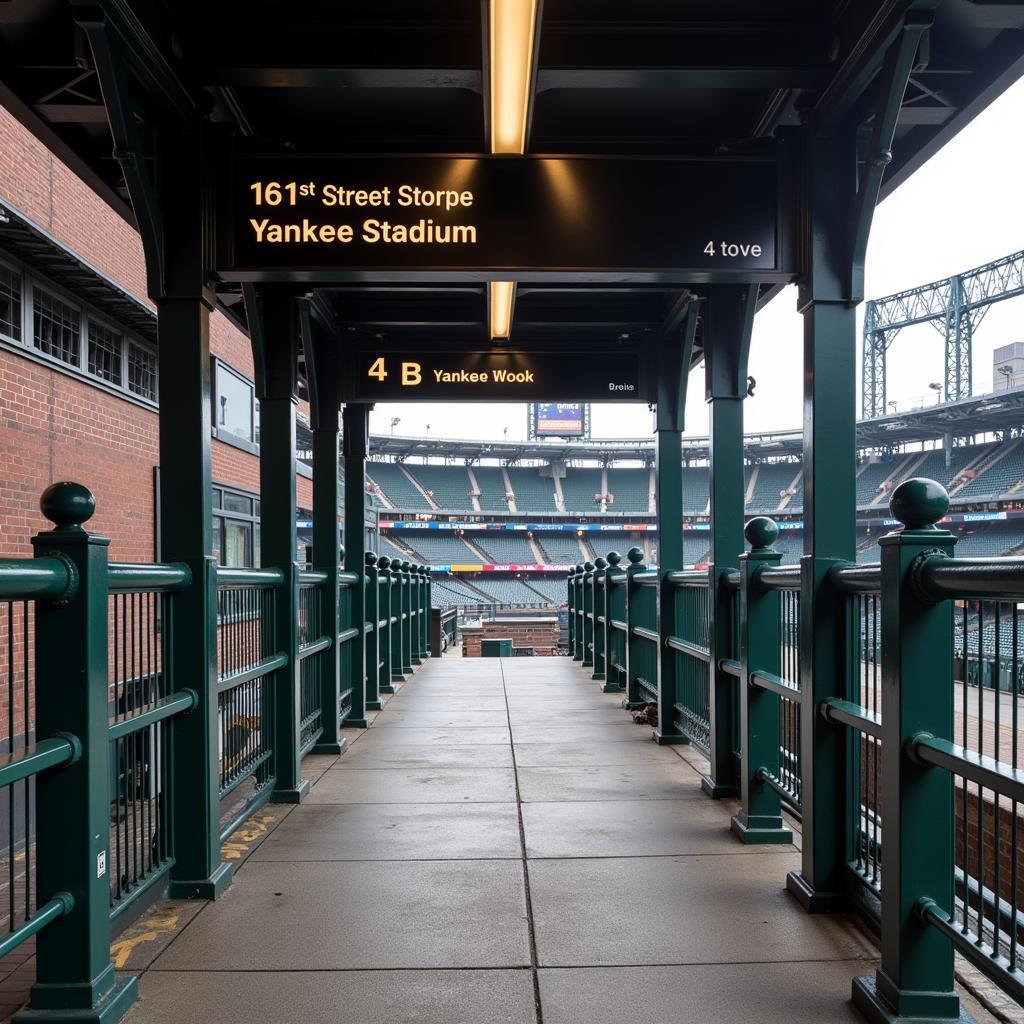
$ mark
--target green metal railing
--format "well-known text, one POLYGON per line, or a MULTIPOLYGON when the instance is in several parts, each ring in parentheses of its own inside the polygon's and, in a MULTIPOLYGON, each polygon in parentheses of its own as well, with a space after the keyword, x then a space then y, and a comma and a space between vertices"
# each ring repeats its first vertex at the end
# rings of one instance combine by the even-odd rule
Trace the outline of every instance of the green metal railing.
POLYGON ((0 560, 0 827, 6 838, 6 919, 0 926, 0 958, 35 937, 37 977, 30 1008, 56 1020, 117 1019, 135 998, 135 980, 117 980, 109 955, 111 937, 160 894, 214 896, 222 883, 197 881, 180 862, 204 847, 214 853, 240 822, 268 799, 302 799, 298 761, 308 752, 341 750, 340 726, 364 715, 362 686, 355 687, 346 651, 366 649, 369 694, 392 691, 391 657, 402 680, 429 656, 430 578, 427 568, 368 557, 366 571, 239 568, 107 562, 108 541, 83 528, 96 509, 91 494, 78 484, 61 483, 46 490, 40 506, 55 528, 34 538, 35 558, 0 560), (217 660, 210 663, 210 684, 174 672, 183 602, 205 601, 217 660), (353 594, 362 587, 375 598, 371 622, 352 622, 353 594), (282 602, 290 602, 295 619, 282 617, 282 602), (210 741, 200 750, 193 744, 197 733, 210 741))
POLYGON ((945 491, 933 481, 913 479, 893 492, 891 512, 905 526, 881 539, 882 561, 876 564, 835 563, 827 572, 827 592, 845 612, 845 632, 835 656, 839 694, 816 701, 802 677, 806 654, 802 631, 814 628, 812 560, 784 567, 773 545, 779 529, 765 516, 749 521, 739 570, 650 572, 634 548, 622 583, 599 561, 576 567, 567 580, 572 657, 608 680, 626 678, 626 706, 671 704, 679 733, 708 753, 717 745, 711 675, 716 670, 736 680, 736 715, 727 738, 737 756, 741 811, 733 819, 733 830, 746 843, 788 843, 793 839, 783 812, 803 817, 805 873, 809 878, 807 853, 830 849, 814 831, 839 821, 848 887, 842 893, 804 899, 808 910, 845 905, 871 919, 881 935, 881 965, 876 977, 856 979, 853 998, 870 1019, 958 1019, 960 1009, 953 976, 956 951, 1019 1002, 1024 1002, 1024 858, 1021 851, 1024 793, 1024 558, 955 558, 955 536, 935 526, 949 506, 945 491), (822 825, 805 813, 804 796, 810 785, 826 787, 843 812, 822 825), (846 752, 840 778, 812 777, 818 747, 837 745, 846 752), (710 586, 713 579, 735 596, 730 622, 714 625, 710 586), (664 579, 674 596, 670 617, 658 616, 658 593, 664 579), (736 644, 714 644, 722 626, 736 644), (674 660, 675 671, 661 672, 658 658, 674 660), (622 623, 623 655, 612 645, 622 623), (659 694, 667 678, 674 692, 659 694), (603 618, 604 638, 593 638, 603 618))

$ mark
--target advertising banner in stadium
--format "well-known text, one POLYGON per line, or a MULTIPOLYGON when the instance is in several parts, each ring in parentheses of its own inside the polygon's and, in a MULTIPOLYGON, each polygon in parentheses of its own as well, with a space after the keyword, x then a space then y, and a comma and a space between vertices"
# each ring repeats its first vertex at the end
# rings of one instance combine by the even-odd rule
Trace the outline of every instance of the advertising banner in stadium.
POLYGON ((579 157, 537 157, 514 160, 473 157, 331 157, 234 154, 218 191, 227 208, 218 221, 228 226, 218 237, 217 269, 223 276, 260 280, 352 280, 367 272, 408 271, 423 279, 482 271, 528 279, 531 272, 546 280, 596 280, 613 273, 617 280, 684 280, 685 272, 743 274, 743 280, 773 279, 783 271, 784 256, 777 252, 779 189, 776 164, 772 158, 732 156, 670 159, 579 157))
MULTIPOLYGON (((613 524, 545 523, 489 523, 438 521, 387 521, 381 520, 378 524, 380 528, 398 530, 479 531, 560 532, 639 532, 656 531, 656 525, 648 523, 613 524)), ((688 525, 683 528, 709 529, 707 524, 688 525)))
POLYGON ((537 403, 530 407, 530 438, 554 437, 571 438, 587 438, 589 434, 589 410, 585 404, 575 403, 537 403))
POLYGON ((510 564, 502 565, 478 563, 474 564, 434 564, 430 567, 432 572, 518 572, 522 571, 537 572, 569 572, 575 567, 570 564, 510 564))

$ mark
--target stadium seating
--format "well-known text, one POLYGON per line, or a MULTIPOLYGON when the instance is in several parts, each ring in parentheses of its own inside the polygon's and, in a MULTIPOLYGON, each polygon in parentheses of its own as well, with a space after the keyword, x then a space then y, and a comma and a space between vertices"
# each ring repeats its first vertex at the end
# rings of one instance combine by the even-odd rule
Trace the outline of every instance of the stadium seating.
POLYGON ((600 505, 594 501, 594 495, 602 493, 602 473, 600 469, 586 468, 570 468, 561 482, 561 486, 566 513, 599 511, 600 505))
POLYGON ((683 495, 682 510, 685 515, 703 515, 707 509, 709 498, 709 469, 705 467, 685 467, 682 472, 682 485, 683 495))
POLYGON ((553 512, 557 510, 553 480, 548 477, 540 477, 539 467, 512 467, 507 470, 514 494, 517 509, 521 512, 553 512))
POLYGON ((474 544, 490 556, 491 562, 495 564, 533 564, 536 560, 536 556, 525 533, 490 531, 482 532, 474 534, 474 544))
POLYGON ((608 511, 614 514, 623 514, 636 513, 647 514, 650 510, 649 492, 650 488, 650 470, 643 468, 627 468, 619 469, 609 468, 607 473, 609 493, 613 495, 613 503, 608 507, 608 511))
POLYGON ((864 508, 871 504, 879 494, 879 486, 889 478, 897 463, 894 459, 883 459, 878 461, 869 463, 863 466, 857 477, 856 484, 856 499, 858 508, 864 508))
POLYGON ((543 597, 520 580, 512 576, 504 577, 492 576, 490 577, 475 577, 472 583, 475 587, 491 597, 495 603, 515 605, 542 605, 546 603, 543 597))
MULTIPOLYGON (((984 469, 976 477, 953 495, 954 500, 958 501, 974 497, 997 497, 1008 492, 1024 479, 1024 446, 1017 441, 1004 442, 1013 447, 990 468, 984 469)), ((992 449, 993 456, 999 449, 992 449)))
POLYGON ((500 467, 474 467, 474 473, 480 493, 479 502, 481 511, 488 512, 508 512, 508 505, 505 498, 506 487, 500 467))
POLYGON ((413 549, 423 562, 430 564, 480 564, 481 558, 458 536, 453 534, 431 531, 410 532, 403 536, 403 542, 413 549))
POLYGON ((960 534, 955 549, 955 555, 960 556, 987 557, 1007 554, 1024 544, 1024 534, 1017 530, 1000 529, 996 530, 982 528, 960 534))
POLYGON ((538 543, 545 556, 545 563, 558 565, 567 564, 574 565, 585 560, 575 535, 568 533, 537 536, 538 543))
POLYGON ((429 503, 403 472, 402 467, 397 463, 367 462, 366 467, 368 477, 381 489, 395 508, 405 510, 425 510, 431 507, 429 503))
POLYGON ((538 592, 550 603, 557 606, 567 602, 567 587, 565 578, 546 577, 530 577, 526 581, 530 588, 538 592))
POLYGON ((763 514, 772 512, 778 509, 782 500, 781 493, 792 485, 801 468, 800 464, 792 462, 764 463, 759 466, 753 492, 746 506, 749 511, 763 514))
POLYGON ((459 579, 452 576, 443 576, 433 575, 431 588, 432 604, 435 607, 476 605, 487 604, 489 599, 459 579))
POLYGON ((399 549, 389 540, 384 535, 380 535, 379 542, 376 550, 377 556, 385 555, 393 560, 397 559, 401 561, 407 560, 412 561, 414 560, 413 556, 399 549))
POLYGON ((468 474, 464 465, 415 465, 407 463, 405 467, 431 496, 440 509, 458 511, 467 511, 473 508, 470 493, 472 488, 468 474))

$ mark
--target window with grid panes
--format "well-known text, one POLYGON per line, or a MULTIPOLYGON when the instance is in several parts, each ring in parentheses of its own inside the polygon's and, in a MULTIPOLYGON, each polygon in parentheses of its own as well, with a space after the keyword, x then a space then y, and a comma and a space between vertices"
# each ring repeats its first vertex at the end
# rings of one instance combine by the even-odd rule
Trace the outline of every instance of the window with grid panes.
POLYGON ((157 362, 155 353, 129 340, 127 354, 128 378, 127 382, 128 390, 135 394, 152 401, 157 401, 157 362))
POLYGON ((91 374, 116 385, 120 385, 122 377, 122 336, 89 317, 88 324, 87 369, 91 374))
POLYGON ((35 288, 33 294, 33 344, 38 350, 63 362, 76 366, 80 365, 80 316, 77 309, 39 288, 35 288))
POLYGON ((21 276, 18 272, 0 264, 0 334, 5 336, 15 341, 21 341, 21 317, 22 313, 21 284, 21 276))

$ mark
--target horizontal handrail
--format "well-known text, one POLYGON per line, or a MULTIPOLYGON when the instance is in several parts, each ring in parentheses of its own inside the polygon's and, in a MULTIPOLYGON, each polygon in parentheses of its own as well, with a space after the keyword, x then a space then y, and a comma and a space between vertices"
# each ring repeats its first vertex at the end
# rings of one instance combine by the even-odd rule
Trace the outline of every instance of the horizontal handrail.
POLYGON ((284 577, 282 570, 274 568, 236 568, 218 567, 216 572, 218 587, 256 586, 261 587, 277 587, 282 585, 284 577))
POLYGON ((698 659, 706 663, 710 663, 710 651, 705 647, 698 645, 677 636, 671 635, 666 638, 665 642, 666 646, 673 650, 698 659))
POLYGON ((755 773, 755 778, 775 792, 784 802, 793 806, 798 810, 802 809, 800 803, 794 796, 793 792, 784 784, 780 778, 762 766, 755 773))
POLYGON ((836 698, 826 698, 819 706, 821 715, 828 721, 845 725, 862 732, 878 740, 882 739, 882 720, 878 714, 853 702, 836 698))
POLYGON ((719 664, 719 669, 726 674, 733 676, 737 678, 742 678, 742 666, 741 662, 735 659, 720 659, 719 664))
POLYGON ((801 569, 798 563, 792 565, 765 567, 760 569, 756 575, 756 586, 763 591, 780 591, 799 590, 801 585, 801 569))
POLYGON ((54 767, 61 767, 73 763, 81 754, 81 744, 78 739, 68 736, 56 736, 27 747, 17 752, 0 756, 0 787, 7 786, 54 767))
POLYGON ((330 636, 322 636, 311 642, 301 645, 298 650, 298 659, 301 660, 327 649, 332 645, 333 641, 330 636))
MULTIPOLYGON (((338 572, 338 585, 344 587, 349 587, 357 583, 360 577, 359 574, 351 571, 343 570, 338 572)), ((377 584, 381 583, 380 577, 377 584)))
MULTIPOLYGON (((339 633, 337 637, 337 642, 339 645, 359 636, 359 628, 353 627, 339 633)), ((367 625, 372 629, 372 623, 367 625)))
POLYGON ((60 559, 47 557, 34 559, 0 559, 0 599, 11 600, 43 599, 71 595, 75 583, 70 566, 60 559))
POLYGON ((838 590, 848 593, 857 594, 879 592, 881 587, 881 568, 878 562, 869 563, 849 563, 833 567, 830 573, 830 578, 838 590))
POLYGON ((722 585, 727 589, 739 591, 741 583, 741 576, 738 569, 730 569, 723 573, 721 580, 722 585))
POLYGON ((143 592, 171 592, 187 588, 192 582, 192 572, 186 565, 178 564, 117 563, 111 563, 108 568, 108 588, 110 593, 143 592))
POLYGON ((198 703, 198 695, 194 690, 186 689, 163 698, 146 710, 110 724, 107 734, 111 742, 123 737, 146 729, 170 717, 191 711, 198 703))
POLYGON ((316 586, 321 585, 327 582, 329 577, 327 572, 322 570, 303 570, 298 573, 298 578, 300 586, 316 586))
POLYGON ((799 700, 801 690, 787 679, 770 672, 756 670, 749 673, 748 681, 750 685, 755 686, 791 700, 799 700))
POLYGON ((609 621, 609 625, 612 629, 624 632, 628 632, 628 624, 622 620, 612 619, 609 621))
POLYGON ((926 733, 921 733, 912 737, 908 746, 908 754, 920 762, 937 766, 977 784, 983 789, 990 789, 1017 802, 1024 802, 1024 770, 1019 770, 989 757, 926 733))
POLYGON ((624 585, 628 579, 628 575, 624 572, 615 572, 607 571, 605 578, 609 585, 614 586, 624 585))
POLYGON ((660 642, 657 632, 640 626, 634 626, 632 629, 632 635, 642 639, 647 640, 656 644, 660 642))
POLYGON ((288 655, 281 653, 264 658, 247 669, 224 676, 218 679, 217 690, 218 694, 222 694, 270 673, 278 670, 288 665, 289 661, 288 655))
POLYGON ((668 583, 673 586, 678 588, 691 587, 707 587, 709 581, 708 572, 701 570, 675 570, 667 573, 666 578, 668 583))
POLYGON ((635 585, 642 586, 657 586, 659 581, 659 576, 657 572, 649 570, 644 572, 634 574, 630 578, 635 585))
POLYGON ((931 555, 921 564, 917 577, 923 591, 931 598, 979 598, 1024 600, 1024 557, 1002 557, 952 558, 941 555, 931 555))
POLYGON ((60 892, 44 904, 36 909, 30 918, 4 937, 0 944, 0 958, 4 957, 26 940, 40 931, 48 924, 69 913, 74 908, 74 898, 70 893, 60 892))

